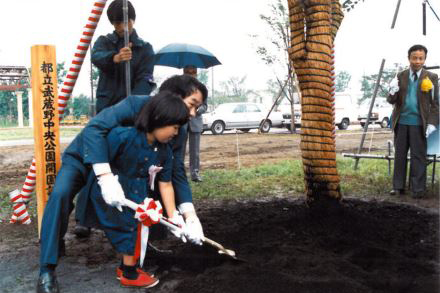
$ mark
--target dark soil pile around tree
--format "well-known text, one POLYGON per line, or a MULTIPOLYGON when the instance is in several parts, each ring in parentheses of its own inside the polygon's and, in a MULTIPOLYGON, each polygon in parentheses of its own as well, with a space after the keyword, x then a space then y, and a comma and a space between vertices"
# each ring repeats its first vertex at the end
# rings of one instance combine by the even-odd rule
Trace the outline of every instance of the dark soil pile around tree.
MULTIPOLYGON (((303 200, 279 198, 247 201, 236 201, 220 202, 206 200, 197 204, 206 236, 235 251, 238 257, 245 261, 236 261, 224 255, 217 254, 216 250, 208 246, 198 247, 178 242, 173 239, 153 241, 159 248, 174 250, 173 254, 166 256, 150 255, 147 262, 160 279, 160 284, 147 292, 297 292, 336 293, 391 292, 432 293, 439 292, 439 222, 438 213, 411 206, 384 202, 352 200, 344 200, 339 207, 326 210, 317 210, 308 207, 303 200)), ((119 261, 101 231, 95 231, 89 240, 79 240, 70 234, 67 235, 67 256, 62 259, 57 271, 62 292, 127 292, 131 290, 119 287, 114 270, 119 261)), ((35 235, 35 225, 25 227, 0 223, 0 285, 4 292, 34 292, 38 271, 38 246, 35 235)))

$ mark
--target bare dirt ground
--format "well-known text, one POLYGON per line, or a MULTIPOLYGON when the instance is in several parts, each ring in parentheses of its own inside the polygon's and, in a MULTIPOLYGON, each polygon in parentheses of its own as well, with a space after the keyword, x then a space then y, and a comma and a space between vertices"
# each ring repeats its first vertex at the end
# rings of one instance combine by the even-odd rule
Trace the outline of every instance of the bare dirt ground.
MULTIPOLYGON (((236 251, 238 257, 245 261, 235 261, 206 246, 198 247, 181 243, 170 237, 154 242, 159 247, 173 250, 172 254, 165 256, 149 255, 147 262, 148 268, 154 270, 161 281, 158 286, 149 290, 131 290, 119 287, 114 270, 120 261, 100 230, 94 230, 90 239, 83 240, 75 238, 70 232, 66 235, 67 255, 61 259, 57 272, 62 292, 244 292, 348 292, 403 292, 432 293, 439 292, 439 234, 438 200, 433 198, 418 202, 403 199, 392 203, 390 198, 371 200, 345 198, 340 206, 318 211, 308 206, 303 199, 294 199, 281 195, 276 197, 247 200, 203 200, 195 203, 207 236, 236 251)), ((0 292, 34 292, 38 273, 38 257, 39 251, 35 220, 29 226, 0 223, 0 292)), ((264 135, 249 134, 238 134, 239 158, 241 166, 250 166, 293 158, 300 158, 299 136, 285 133, 264 135)), ((236 133, 217 136, 207 134, 202 136, 201 160, 203 169, 236 169, 238 162, 236 133)), ((21 186, 33 153, 30 147, 0 147, 0 182, 2 186, 21 186)), ((337 132, 337 152, 355 152, 361 138, 348 132, 337 132)), ((392 137, 392 133, 376 134, 371 144, 368 138, 364 146, 385 151, 387 142, 392 137)))

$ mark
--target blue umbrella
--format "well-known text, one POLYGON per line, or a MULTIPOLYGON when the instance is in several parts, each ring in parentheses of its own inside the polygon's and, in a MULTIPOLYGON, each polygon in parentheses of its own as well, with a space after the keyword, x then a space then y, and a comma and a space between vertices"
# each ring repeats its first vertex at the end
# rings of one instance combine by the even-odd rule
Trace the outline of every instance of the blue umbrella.
POLYGON ((201 47, 200 46, 182 43, 173 43, 164 47, 157 52, 155 56, 155 64, 160 65, 178 68, 180 69, 189 66, 193 66, 197 68, 208 68, 217 65, 221 64, 215 56, 207 50, 201 47))

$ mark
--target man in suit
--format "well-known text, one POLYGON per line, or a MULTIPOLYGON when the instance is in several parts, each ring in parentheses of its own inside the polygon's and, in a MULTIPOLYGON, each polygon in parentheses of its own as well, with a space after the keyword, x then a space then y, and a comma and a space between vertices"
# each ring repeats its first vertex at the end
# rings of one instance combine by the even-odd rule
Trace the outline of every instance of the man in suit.
POLYGON ((390 89, 388 98, 388 102, 394 105, 392 117, 392 125, 395 135, 395 153, 393 183, 393 188, 389 194, 393 195, 405 193, 405 188, 407 169, 407 155, 409 149, 411 154, 410 167, 410 177, 409 181, 413 197, 418 198, 423 197, 426 189, 426 169, 427 137, 438 127, 439 121, 439 97, 438 76, 435 74, 424 69, 423 68, 427 55, 427 48, 421 45, 414 45, 408 51, 409 68, 399 73, 395 79, 390 83, 390 89))
MULTIPOLYGON (((199 172, 200 170, 200 142, 201 134, 203 130, 203 125, 202 114, 207 111, 206 99, 203 104, 197 109, 196 116, 191 118, 188 124, 188 130, 187 141, 189 141, 189 165, 191 180, 195 182, 201 182, 202 180, 199 172)), ((197 78, 197 68, 192 66, 186 66, 184 69, 184 74, 197 78)), ((186 151, 186 142, 185 144, 184 155, 186 151)))

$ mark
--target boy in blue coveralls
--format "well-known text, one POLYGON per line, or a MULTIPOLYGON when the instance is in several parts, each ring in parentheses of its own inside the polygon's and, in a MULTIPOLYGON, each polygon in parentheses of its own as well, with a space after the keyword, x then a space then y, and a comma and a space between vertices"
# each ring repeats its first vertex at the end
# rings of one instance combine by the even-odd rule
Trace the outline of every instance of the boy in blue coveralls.
POLYGON ((125 62, 130 60, 131 91, 132 95, 149 95, 155 86, 153 78, 154 64, 154 52, 151 44, 141 39, 133 28, 136 17, 135 9, 132 4, 128 0, 128 15, 129 47, 125 47, 124 41, 123 4, 123 0, 115 0, 109 6, 107 10, 107 15, 110 22, 115 28, 114 32, 98 38, 93 47, 91 55, 91 61, 99 70, 99 78, 96 96, 97 96, 96 108, 97 114, 105 108, 117 103, 126 97, 125 62))
MULTIPOLYGON (((115 105, 105 109, 91 120, 64 152, 61 166, 54 189, 49 198, 43 217, 40 244, 40 273, 37 286, 37 293, 59 292, 55 271, 59 257, 63 252, 64 243, 63 239, 68 227, 69 216, 73 208, 73 199, 86 183, 89 175, 93 169, 96 176, 113 175, 109 163, 109 150, 106 137, 110 130, 118 126, 133 125, 136 117, 142 107, 148 100, 149 96, 130 96, 115 105)), ((173 152, 172 173, 172 183, 178 208, 184 219, 183 224, 187 225, 187 237, 191 242, 200 244, 203 236, 203 230, 192 203, 191 189, 186 176, 182 158, 183 143, 186 132, 183 126, 178 134, 170 143, 173 152)), ((186 75, 177 75, 166 80, 161 86, 159 91, 168 90, 180 96, 188 109, 191 117, 194 117, 197 109, 207 99, 207 88, 196 79, 186 75)), ((113 205, 122 205, 123 194, 120 194, 121 186, 114 176, 109 176, 104 188, 115 198, 113 205)), ((175 213, 174 217, 180 220, 178 213, 175 213)), ((81 210, 80 205, 76 209, 81 210)), ((85 208, 81 208, 84 213, 85 208)))
MULTIPOLYGON (((149 173, 149 168, 162 167, 158 174, 158 185, 162 201, 167 215, 175 214, 176 208, 171 180, 172 162, 172 152, 170 146, 166 144, 178 133, 179 127, 187 122, 189 117, 188 111, 181 98, 167 91, 163 91, 157 95, 151 98, 142 108, 135 122, 135 127, 118 127, 113 129, 107 137, 107 142, 112 173, 117 176, 126 198, 136 203, 141 204, 147 196, 151 197, 149 190, 150 180, 154 180, 149 173)), ((122 212, 111 206, 113 199, 106 197, 110 194, 104 192, 103 175, 97 179, 90 173, 88 185, 83 191, 88 193, 91 205, 87 217, 96 217, 99 224, 118 253, 122 253, 122 271, 119 267, 117 272, 121 285, 127 287, 139 287, 148 288, 157 284, 158 280, 142 270, 136 268, 136 259, 134 255, 135 247, 135 241, 137 237, 137 221, 134 217, 134 212, 130 208, 124 207, 122 212)))

